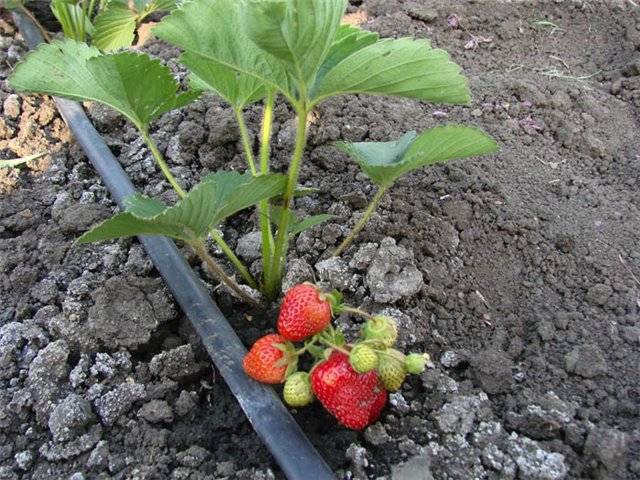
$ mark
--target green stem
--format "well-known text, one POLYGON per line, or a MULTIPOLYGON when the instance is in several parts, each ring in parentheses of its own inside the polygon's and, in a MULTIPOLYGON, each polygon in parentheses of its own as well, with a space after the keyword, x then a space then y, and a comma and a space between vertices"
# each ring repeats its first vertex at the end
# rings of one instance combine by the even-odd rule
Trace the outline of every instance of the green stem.
POLYGON ((387 187, 379 187, 379 188, 360 220, 356 224, 350 233, 332 254, 334 257, 342 254, 346 248, 348 248, 356 237, 364 227, 371 216, 378 206, 383 196, 387 189, 387 187))
POLYGON ((337 309, 337 313, 344 313, 342 312, 350 313, 369 319, 373 318, 373 316, 367 312, 364 311, 357 308, 352 307, 345 305, 340 305, 337 309))
MULTIPOLYGON (((257 283, 247 268, 237 256, 225 241, 219 232, 215 228, 211 228, 210 233, 213 239, 227 257, 239 272, 248 285, 255 289, 259 289, 257 283)), ((144 129, 140 129, 143 138, 165 177, 176 192, 180 198, 184 198, 186 193, 171 172, 167 164, 154 141, 148 132, 144 129)))
POLYGON ((350 354, 350 351, 331 342, 330 341, 323 338, 319 338, 319 341, 329 347, 336 350, 348 355, 350 354))
POLYGON ((245 155, 251 172, 253 176, 257 175, 254 156, 252 150, 250 138, 249 134, 241 109, 234 108, 234 110, 239 127, 242 142, 245 155))
POLYGON ((245 302, 258 307, 261 305, 241 289, 239 285, 230 277, 226 273, 208 253, 206 246, 202 240, 198 240, 190 243, 195 252, 202 261, 204 261, 210 271, 223 283, 228 287, 245 302))
POLYGON ((211 228, 209 232, 212 238, 229 260, 235 267, 248 285, 255 290, 259 290, 259 286, 248 269, 236 255, 220 234, 215 228, 211 228))
POLYGON ((179 196, 181 198, 185 197, 186 193, 171 172, 167 164, 154 141, 147 130, 140 130, 144 140, 165 177, 170 184, 179 196))
POLYGON ((279 291, 282 274, 286 258, 289 240, 289 214, 298 177, 301 162, 306 143, 307 129, 307 109, 304 105, 297 108, 297 126, 295 147, 288 173, 288 178, 283 199, 282 212, 275 241, 274 252, 270 277, 265 280, 266 293, 268 297, 272 299, 276 297, 279 291))
POLYGON ((95 7, 95 0, 91 0, 89 4, 89 10, 88 8, 89 16, 88 18, 91 20, 91 16, 93 15, 95 7))
MULTIPOLYGON (((267 278, 270 274, 269 270, 271 269, 274 246, 274 242, 270 216, 270 204, 268 200, 264 200, 259 203, 258 209, 261 233, 262 245, 263 278, 267 278)), ((275 98, 274 90, 270 89, 265 100, 261 134, 260 157, 260 173, 264 175, 269 173, 270 144, 273 121, 273 113, 275 98)))

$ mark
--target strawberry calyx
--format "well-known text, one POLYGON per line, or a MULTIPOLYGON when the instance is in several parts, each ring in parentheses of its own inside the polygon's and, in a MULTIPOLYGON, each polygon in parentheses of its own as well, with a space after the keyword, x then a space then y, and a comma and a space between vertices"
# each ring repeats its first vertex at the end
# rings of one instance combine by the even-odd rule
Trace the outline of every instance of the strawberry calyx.
POLYGON ((286 366, 285 379, 289 378, 291 375, 297 371, 299 355, 298 354, 293 343, 289 341, 281 343, 274 343, 273 347, 283 352, 284 356, 274 364, 275 367, 280 368, 286 366))

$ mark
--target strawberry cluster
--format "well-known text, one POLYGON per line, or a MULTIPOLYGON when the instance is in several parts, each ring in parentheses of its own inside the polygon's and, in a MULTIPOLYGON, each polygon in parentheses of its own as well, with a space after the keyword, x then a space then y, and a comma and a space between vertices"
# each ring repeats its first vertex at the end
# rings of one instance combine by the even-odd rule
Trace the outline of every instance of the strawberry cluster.
POLYGON ((360 430, 376 421, 387 401, 388 393, 399 390, 407 375, 422 373, 429 359, 428 354, 414 353, 407 355, 393 348, 398 336, 397 325, 392 318, 384 316, 372 316, 362 311, 343 304, 338 292, 324 293, 313 284, 303 283, 293 287, 285 294, 280 310, 277 325, 278 333, 266 335, 255 342, 246 356, 243 364, 245 372, 257 381, 273 384, 284 383, 283 396, 286 403, 292 407, 302 407, 308 405, 316 398, 342 425, 355 430, 360 430), (347 311, 367 318, 359 337, 354 343, 347 343, 343 334, 331 324, 332 316, 347 311), (298 359, 305 354, 310 354, 316 360, 309 372, 298 370, 298 359), (299 349, 292 342, 305 342, 299 349))

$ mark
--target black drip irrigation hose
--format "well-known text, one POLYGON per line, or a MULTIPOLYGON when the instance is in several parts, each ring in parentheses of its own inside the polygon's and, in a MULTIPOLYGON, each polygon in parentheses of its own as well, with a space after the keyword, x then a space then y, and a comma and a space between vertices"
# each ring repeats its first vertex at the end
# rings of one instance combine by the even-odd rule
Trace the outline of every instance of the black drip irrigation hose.
MULTIPOLYGON (((213 362, 218 369, 258 435, 269 450, 288 479, 295 480, 327 480, 336 478, 331 469, 310 442, 276 394, 273 389, 250 379, 242 370, 242 361, 246 350, 220 310, 213 302, 198 277, 189 266, 172 241, 164 237, 152 236, 138 237, 178 303, 193 325, 213 362)), ((76 102, 54 97, 57 108, 118 205, 123 209, 123 199, 137 192, 128 176, 85 114, 81 105, 76 102)), ((14 11, 13 18, 30 49, 36 48, 43 39, 35 24, 23 14, 14 11)))

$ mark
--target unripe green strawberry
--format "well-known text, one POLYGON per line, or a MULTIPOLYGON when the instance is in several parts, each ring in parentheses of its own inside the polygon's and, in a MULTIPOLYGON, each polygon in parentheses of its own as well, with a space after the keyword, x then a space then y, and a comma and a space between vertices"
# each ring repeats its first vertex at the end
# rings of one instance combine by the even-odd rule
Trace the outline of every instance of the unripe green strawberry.
POLYGON ((428 354, 424 353, 423 354, 417 353, 412 353, 407 355, 404 362, 404 366, 406 370, 409 374, 421 374, 425 370, 426 364, 430 358, 428 354))
POLYGON ((310 404, 314 399, 310 381, 309 374, 305 372, 297 372, 293 374, 286 380, 283 391, 283 396, 286 403, 292 407, 302 407, 310 404))
POLYGON ((378 365, 378 356, 375 350, 369 346, 364 344, 356 344, 350 352, 349 360, 352 367, 357 373, 365 373, 375 369, 378 365))
POLYGON ((377 316, 368 320, 365 324, 362 330, 362 337, 366 340, 379 340, 385 347, 392 347, 396 342, 398 334, 397 324, 393 318, 386 316, 377 316))
POLYGON ((385 388, 389 391, 394 392, 400 389, 407 375, 407 372, 404 365, 404 355, 399 351, 392 349, 388 349, 379 355, 379 363, 377 369, 380 378, 385 388))

